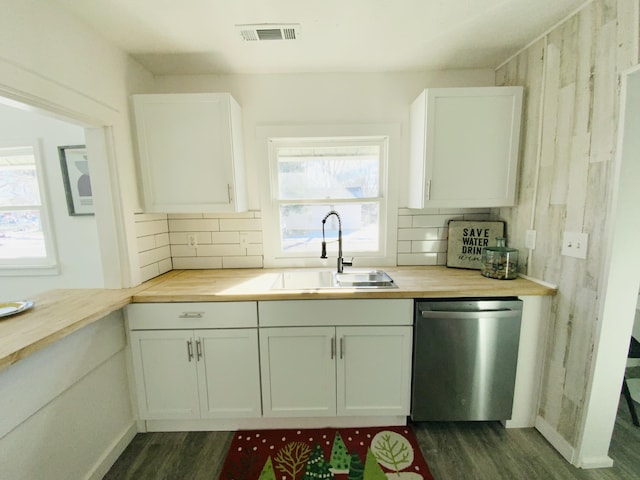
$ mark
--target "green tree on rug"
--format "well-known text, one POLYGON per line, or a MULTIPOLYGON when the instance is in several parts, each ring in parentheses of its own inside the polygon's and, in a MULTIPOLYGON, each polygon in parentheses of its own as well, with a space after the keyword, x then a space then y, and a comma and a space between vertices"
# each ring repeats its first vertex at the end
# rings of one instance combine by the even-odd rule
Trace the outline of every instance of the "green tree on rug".
POLYGON ((364 466, 358 454, 354 452, 350 458, 350 465, 348 475, 348 480, 363 480, 364 474, 364 466))
POLYGON ((330 479, 334 479, 334 475, 331 471, 331 465, 327 462, 322 449, 319 444, 316 443, 307 464, 305 475, 303 476, 303 480, 314 480, 318 479, 323 480, 330 479))
POLYGON ((282 447, 279 451, 274 460, 276 469, 288 476, 293 480, 296 480, 298 476, 302 471, 311 453, 311 449, 305 442, 290 442, 282 447))
POLYGON ((258 480, 276 480, 276 475, 273 466, 271 456, 269 456, 261 472, 258 480))
POLYGON ((330 465, 331 463, 333 473, 347 473, 349 470, 351 458, 344 442, 339 432, 336 431, 332 448, 330 460, 330 465))
POLYGON ((414 462, 414 452, 410 443, 404 436, 392 431, 382 431, 375 435, 371 443, 371 447, 375 454, 375 457, 380 464, 389 469, 397 473, 402 470, 409 467, 414 462))
POLYGON ((379 465, 375 455, 370 448, 367 451, 364 468, 363 480, 387 480, 387 476, 379 465))

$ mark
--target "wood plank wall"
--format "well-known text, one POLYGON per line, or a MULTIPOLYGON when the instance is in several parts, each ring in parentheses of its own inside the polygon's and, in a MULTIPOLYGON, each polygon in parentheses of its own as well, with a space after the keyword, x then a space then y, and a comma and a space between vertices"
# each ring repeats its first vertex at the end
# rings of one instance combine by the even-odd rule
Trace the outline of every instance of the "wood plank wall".
POLYGON ((579 438, 587 384, 593 359, 592 354, 598 312, 597 303, 603 291, 602 278, 608 220, 606 215, 611 203, 619 110, 620 73, 638 63, 638 0, 595 0, 497 70, 496 85, 525 85, 525 106, 518 200, 518 206, 512 209, 499 209, 494 213, 507 222, 510 245, 521 250, 522 268, 532 276, 559 285, 559 293, 554 300, 548 334, 539 414, 572 446, 576 446, 579 438), (588 259, 584 260, 561 256, 561 239, 564 231, 589 233, 588 259), (530 227, 537 231, 536 248, 528 259, 524 244, 525 233, 530 227))

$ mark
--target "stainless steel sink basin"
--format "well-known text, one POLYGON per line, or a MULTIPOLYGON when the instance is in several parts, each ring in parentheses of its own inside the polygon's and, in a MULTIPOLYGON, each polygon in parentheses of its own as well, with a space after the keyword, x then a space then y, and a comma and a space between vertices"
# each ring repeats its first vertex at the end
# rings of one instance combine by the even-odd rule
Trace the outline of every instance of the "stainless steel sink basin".
POLYGON ((379 270, 371 270, 373 271, 357 272, 347 272, 336 274, 337 283, 341 286, 348 287, 393 288, 396 286, 393 280, 386 272, 379 270))
POLYGON ((298 271, 284 272, 279 275, 276 281, 271 288, 278 290, 307 290, 328 289, 351 288, 371 288, 375 289, 386 288, 397 288, 392 278, 382 270, 354 271, 339 273, 332 271, 300 270, 298 271))

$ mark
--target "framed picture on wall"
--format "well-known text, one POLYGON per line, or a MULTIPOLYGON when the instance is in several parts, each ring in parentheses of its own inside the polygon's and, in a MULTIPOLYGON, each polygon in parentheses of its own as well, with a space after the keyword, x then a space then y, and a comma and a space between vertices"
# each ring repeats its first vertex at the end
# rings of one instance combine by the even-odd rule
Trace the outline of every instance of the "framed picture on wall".
POLYGON ((80 215, 95 215, 92 192, 89 165, 85 145, 58 146, 63 181, 69 215, 75 216, 80 215))

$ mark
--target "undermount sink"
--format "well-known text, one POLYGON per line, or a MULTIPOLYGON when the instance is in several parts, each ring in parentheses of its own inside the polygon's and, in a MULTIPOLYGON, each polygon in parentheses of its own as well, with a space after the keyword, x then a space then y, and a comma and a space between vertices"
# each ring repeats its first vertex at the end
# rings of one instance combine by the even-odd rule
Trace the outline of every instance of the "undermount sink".
POLYGON ((397 288, 392 278, 385 272, 381 270, 354 271, 339 273, 332 271, 301 270, 281 273, 272 287, 272 289, 286 290, 309 290, 324 289, 347 288, 397 288))

